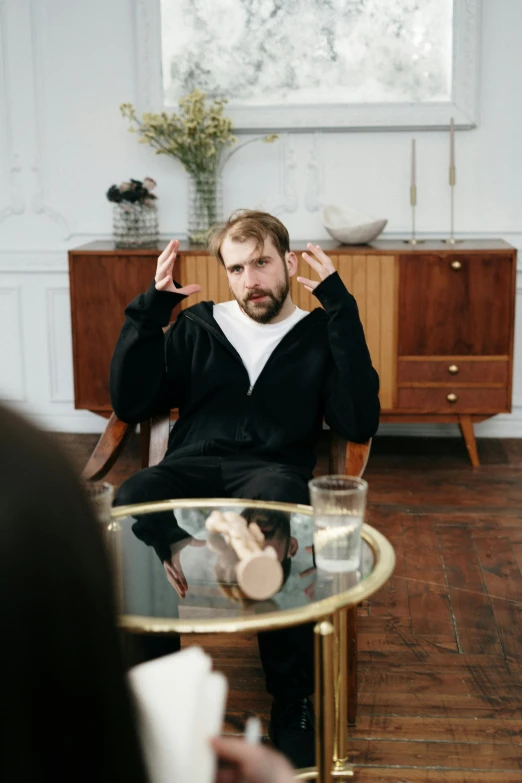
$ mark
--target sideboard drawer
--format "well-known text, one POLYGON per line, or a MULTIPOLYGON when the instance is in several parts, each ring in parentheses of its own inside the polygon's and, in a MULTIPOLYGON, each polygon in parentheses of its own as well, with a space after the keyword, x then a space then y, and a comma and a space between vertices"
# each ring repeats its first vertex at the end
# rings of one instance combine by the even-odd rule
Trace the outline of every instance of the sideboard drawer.
POLYGON ((399 385, 407 383, 468 383, 476 383, 480 384, 499 383, 506 385, 508 381, 508 359, 497 360, 487 359, 472 361, 465 359, 448 357, 441 360, 411 360, 399 359, 398 366, 398 381, 399 385))
POLYGON ((398 407, 402 410, 411 410, 437 413, 444 412, 471 412, 482 413, 508 411, 507 389, 462 388, 455 385, 454 387, 436 388, 399 388, 398 393, 398 407))

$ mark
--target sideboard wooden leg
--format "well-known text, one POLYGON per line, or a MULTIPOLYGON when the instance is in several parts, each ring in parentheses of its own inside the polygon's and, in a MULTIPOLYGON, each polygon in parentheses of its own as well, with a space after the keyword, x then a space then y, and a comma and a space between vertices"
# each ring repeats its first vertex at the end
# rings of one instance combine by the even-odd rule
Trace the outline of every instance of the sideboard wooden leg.
POLYGON ((479 467, 480 465, 474 431, 473 423, 469 415, 459 415, 459 426, 466 445, 471 462, 473 467, 479 467))

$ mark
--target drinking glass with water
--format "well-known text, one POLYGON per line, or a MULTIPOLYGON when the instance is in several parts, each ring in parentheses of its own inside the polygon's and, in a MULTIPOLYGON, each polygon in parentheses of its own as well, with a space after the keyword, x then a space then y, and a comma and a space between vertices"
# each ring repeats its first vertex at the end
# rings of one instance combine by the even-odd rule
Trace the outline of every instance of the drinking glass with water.
POLYGON ((367 482, 360 478, 340 475, 331 475, 314 479, 309 482, 310 495, 314 519, 314 549, 316 566, 322 570, 336 573, 356 571, 360 567, 361 549, 361 532, 366 510, 367 482))

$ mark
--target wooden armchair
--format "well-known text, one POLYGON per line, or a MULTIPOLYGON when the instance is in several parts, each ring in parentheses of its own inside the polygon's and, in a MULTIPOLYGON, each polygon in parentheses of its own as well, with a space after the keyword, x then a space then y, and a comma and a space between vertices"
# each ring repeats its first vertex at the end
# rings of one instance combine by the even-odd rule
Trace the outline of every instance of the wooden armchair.
MULTIPOLYGON (((82 473, 83 479, 93 481, 102 479, 114 465, 124 445, 134 430, 134 426, 123 422, 113 413, 82 473)), ((371 444, 371 440, 361 444, 348 441, 330 430, 329 457, 329 473, 356 476, 362 476, 368 460, 371 444)), ((163 458, 167 449, 170 425, 170 418, 167 413, 140 422, 141 468, 157 465, 163 458)))
MULTIPOLYGON (((113 413, 82 473, 84 479, 93 481, 102 479, 114 465, 125 443, 134 430, 134 426, 123 422, 113 413)), ((362 476, 369 457, 371 440, 361 444, 347 441, 334 432, 330 430, 329 447, 329 473, 356 476, 362 476)), ((170 425, 170 415, 166 413, 141 422, 140 427, 141 453, 141 468, 157 465, 163 458, 167 449, 170 425)), ((348 696, 348 725, 355 725, 357 712, 357 607, 352 607, 347 613, 348 696)))

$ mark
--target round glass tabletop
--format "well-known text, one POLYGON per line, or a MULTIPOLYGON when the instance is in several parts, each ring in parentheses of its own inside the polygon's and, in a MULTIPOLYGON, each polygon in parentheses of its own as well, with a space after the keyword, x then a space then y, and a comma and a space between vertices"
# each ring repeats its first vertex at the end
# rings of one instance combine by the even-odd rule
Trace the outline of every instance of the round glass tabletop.
POLYGON ((294 625, 328 616, 338 609, 359 603, 377 590, 389 577, 393 570, 395 559, 393 548, 380 532, 367 525, 363 526, 361 556, 358 570, 331 574, 316 567, 313 552, 313 520, 311 507, 284 503, 230 499, 176 500, 113 508, 111 523, 105 533, 110 553, 115 565, 121 626, 137 632, 174 633, 253 630, 264 630, 294 625), (236 574, 237 556, 221 534, 208 532, 206 521, 214 510, 239 513, 250 525, 255 521, 265 536, 264 548, 271 546, 281 564, 283 583, 276 595, 264 600, 251 600, 239 587, 236 574))

